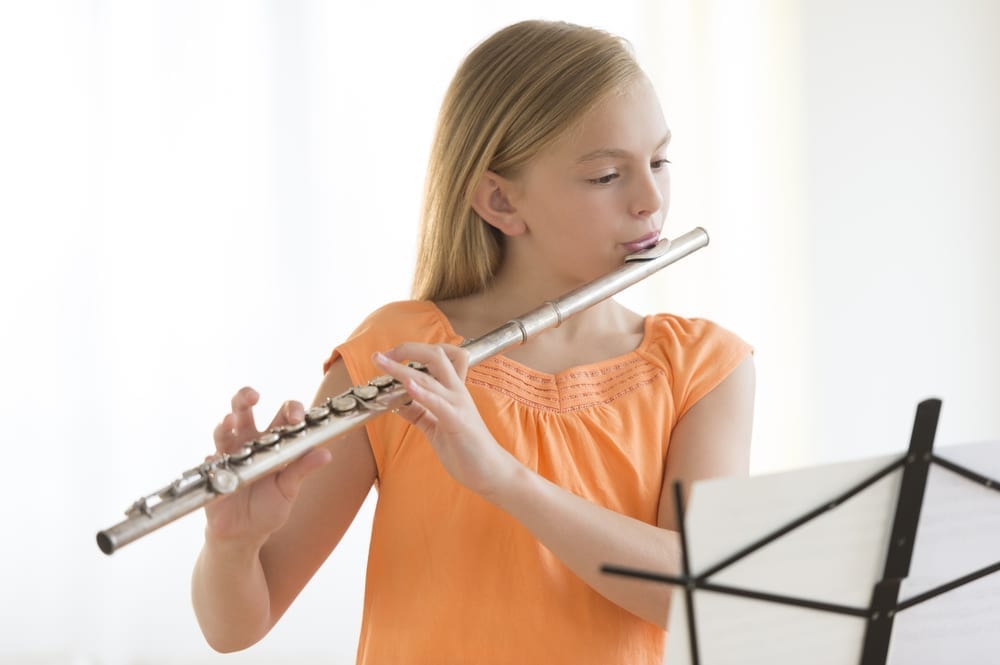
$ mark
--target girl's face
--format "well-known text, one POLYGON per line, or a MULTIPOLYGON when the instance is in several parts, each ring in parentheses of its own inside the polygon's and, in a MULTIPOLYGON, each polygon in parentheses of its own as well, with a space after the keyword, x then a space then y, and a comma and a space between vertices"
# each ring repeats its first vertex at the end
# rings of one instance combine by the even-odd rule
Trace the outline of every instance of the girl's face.
POLYGON ((533 260, 542 261, 571 281, 588 281, 621 265, 625 256, 657 243, 669 206, 670 182, 666 152, 670 134, 652 85, 643 77, 621 94, 609 95, 582 118, 579 123, 534 159, 516 180, 511 201, 527 230, 522 237, 533 260))

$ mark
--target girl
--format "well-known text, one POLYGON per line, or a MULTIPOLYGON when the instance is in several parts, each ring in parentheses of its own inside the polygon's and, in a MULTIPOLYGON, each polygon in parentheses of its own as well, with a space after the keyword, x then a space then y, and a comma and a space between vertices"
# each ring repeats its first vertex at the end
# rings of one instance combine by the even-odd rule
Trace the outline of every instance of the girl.
MULTIPOLYGON (((512 351, 470 368, 460 344, 620 266, 625 256, 658 242, 670 195, 666 153, 670 135, 653 89, 623 41, 595 29, 532 20, 502 29, 471 52, 456 74, 444 100, 429 167, 414 298, 377 309, 329 358, 317 403, 383 373, 403 381, 413 403, 311 452, 245 491, 207 506, 206 540, 193 574, 193 605, 207 641, 220 652, 246 648, 269 631, 340 540, 373 484, 378 487, 358 663, 656 663, 662 660, 670 588, 599 572, 602 563, 676 572, 680 553, 670 489, 674 481, 747 473, 754 387, 751 349, 717 324, 664 314, 641 316, 608 299, 512 351), (426 364, 427 374, 408 368, 407 359, 426 364)), ((244 387, 215 433, 216 448, 224 453, 259 435, 251 412, 259 395, 244 387)), ((303 405, 288 402, 271 426, 301 421, 303 405)))

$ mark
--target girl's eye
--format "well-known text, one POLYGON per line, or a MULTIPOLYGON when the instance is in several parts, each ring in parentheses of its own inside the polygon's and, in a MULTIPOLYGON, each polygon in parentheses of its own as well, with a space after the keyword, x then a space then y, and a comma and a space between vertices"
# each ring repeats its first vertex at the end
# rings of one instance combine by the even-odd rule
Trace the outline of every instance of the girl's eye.
POLYGON ((655 170, 660 169, 671 163, 669 159, 664 158, 662 159, 655 160, 651 163, 651 167, 655 170))
POLYGON ((609 184, 618 177, 618 173, 611 173, 600 177, 592 179, 588 179, 588 182, 595 184, 599 184, 604 185, 609 184))

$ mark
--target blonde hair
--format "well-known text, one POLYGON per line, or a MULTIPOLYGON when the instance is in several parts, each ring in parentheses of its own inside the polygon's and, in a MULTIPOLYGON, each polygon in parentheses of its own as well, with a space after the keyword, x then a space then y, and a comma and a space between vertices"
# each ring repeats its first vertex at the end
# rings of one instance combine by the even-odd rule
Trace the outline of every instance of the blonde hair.
POLYGON ((487 286, 502 261, 503 235, 487 223, 472 209, 472 195, 487 170, 512 179, 532 159, 567 130, 607 94, 622 89, 642 74, 627 41, 600 30, 560 22, 524 21, 500 30, 474 49, 461 64, 445 94, 428 164, 412 297, 423 300, 442 300, 476 293, 487 286))

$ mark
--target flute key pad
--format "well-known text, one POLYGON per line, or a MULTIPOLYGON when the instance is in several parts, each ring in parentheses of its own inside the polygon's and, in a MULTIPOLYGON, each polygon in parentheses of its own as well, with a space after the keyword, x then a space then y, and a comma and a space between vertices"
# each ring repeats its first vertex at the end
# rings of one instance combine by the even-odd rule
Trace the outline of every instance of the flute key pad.
POLYGON ((305 418, 307 423, 311 425, 319 423, 329 417, 330 413, 330 408, 321 405, 310 408, 307 412, 305 418))
POLYGON ((209 476, 209 484, 214 491, 219 494, 229 494, 234 492, 238 489, 240 482, 239 478, 235 472, 222 468, 218 468, 213 470, 209 476))
POLYGON ((281 439, 281 435, 275 432, 267 432, 252 442, 252 446, 254 450, 268 449, 277 445, 281 439))
POLYGON ((391 375, 381 375, 369 381, 369 385, 381 390, 385 390, 392 386, 395 380, 391 375))
POLYGON ((376 386, 370 385, 364 385, 362 386, 356 386, 351 389, 352 394, 361 399, 366 401, 374 399, 378 394, 379 390, 376 386))
POLYGON ((358 405, 356 398, 349 394, 334 398, 332 398, 329 402, 331 410, 337 415, 342 415, 353 411, 358 405))

